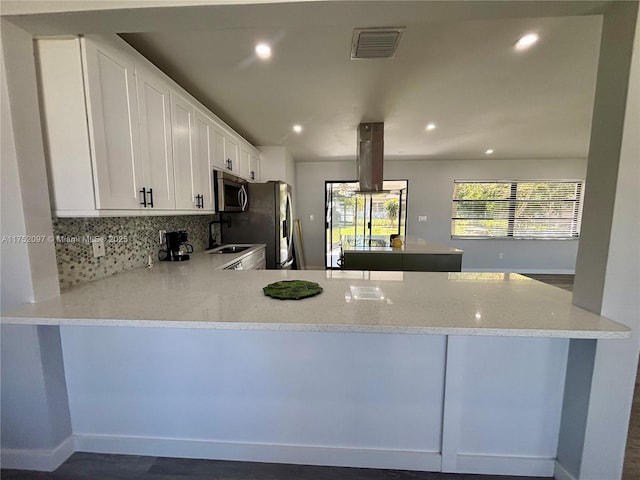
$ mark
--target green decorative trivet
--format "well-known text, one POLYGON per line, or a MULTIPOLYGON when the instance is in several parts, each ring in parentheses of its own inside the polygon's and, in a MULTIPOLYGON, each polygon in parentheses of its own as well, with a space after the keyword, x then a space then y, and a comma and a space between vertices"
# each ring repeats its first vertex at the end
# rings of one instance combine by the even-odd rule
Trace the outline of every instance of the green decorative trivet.
POLYGON ((322 292, 323 290, 318 283, 301 280, 288 280, 286 281, 281 281, 270 284, 263 288, 264 295, 283 300, 297 300, 316 295, 322 292))

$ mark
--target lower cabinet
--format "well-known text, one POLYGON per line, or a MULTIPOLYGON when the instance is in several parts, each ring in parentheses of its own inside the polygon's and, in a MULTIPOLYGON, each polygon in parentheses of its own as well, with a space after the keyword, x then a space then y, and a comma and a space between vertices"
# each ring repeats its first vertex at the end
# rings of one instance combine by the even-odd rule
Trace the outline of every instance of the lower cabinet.
POLYGON ((245 270, 262 270, 266 268, 266 264, 265 247, 248 256, 243 259, 243 268, 246 264, 245 270))
POLYGON ((461 271, 461 267, 462 255, 456 254, 402 254, 402 271, 420 271, 443 272, 457 272, 461 271))
POLYGON ((396 254, 362 253, 352 254, 345 252, 344 255, 344 268, 351 270, 371 270, 402 271, 402 254, 396 254))
POLYGON ((250 254, 243 257, 224 268, 226 270, 262 270, 266 268, 266 263, 265 248, 262 248, 256 251, 255 251, 250 254))
POLYGON ((460 272, 461 268, 462 255, 458 254, 415 254, 393 253, 375 252, 377 253, 351 253, 345 250, 344 255, 344 269, 351 270, 403 271, 460 272))

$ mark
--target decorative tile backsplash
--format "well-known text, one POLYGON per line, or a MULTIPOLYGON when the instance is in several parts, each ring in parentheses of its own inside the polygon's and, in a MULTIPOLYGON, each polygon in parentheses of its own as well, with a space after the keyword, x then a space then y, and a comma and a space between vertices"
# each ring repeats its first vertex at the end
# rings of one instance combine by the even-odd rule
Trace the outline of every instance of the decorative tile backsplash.
MULTIPOLYGON (((184 230, 188 231, 188 240, 195 252, 205 250, 208 245, 208 234, 209 224, 217 215, 129 217, 71 218, 53 218, 53 227, 59 279, 61 289, 98 279, 131 269, 146 266, 150 254, 154 262, 159 261, 159 253, 164 247, 159 244, 159 230, 167 231, 184 230), (96 237, 103 237, 105 246, 105 256, 94 258, 91 240, 96 237)), ((214 225, 217 233, 220 225, 214 225)))

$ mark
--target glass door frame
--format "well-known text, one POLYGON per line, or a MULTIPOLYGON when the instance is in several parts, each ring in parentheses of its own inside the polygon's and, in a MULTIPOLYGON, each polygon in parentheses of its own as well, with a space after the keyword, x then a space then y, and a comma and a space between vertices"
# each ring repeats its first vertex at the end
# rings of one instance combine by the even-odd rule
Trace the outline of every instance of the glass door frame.
MULTIPOLYGON (((357 188, 358 184, 357 180, 325 180, 325 238, 324 243, 325 269, 337 269, 341 268, 339 261, 334 261, 335 256, 341 257, 342 247, 342 238, 339 244, 340 248, 340 254, 335 253, 333 238, 335 220, 333 216, 335 210, 333 202, 333 198, 329 198, 331 185, 331 194, 333 194, 335 186, 342 184, 355 186, 357 188)), ((408 179, 395 180, 384 180, 385 183, 401 182, 405 185, 400 188, 387 189, 393 191, 398 189, 398 205, 396 234, 406 235, 408 202, 408 179)), ((373 193, 361 192, 365 200, 364 210, 368 209, 368 218, 365 211, 363 226, 363 243, 370 247, 383 245, 373 245, 373 241, 388 243, 384 240, 373 238, 373 197, 384 193, 373 193)), ((357 205, 358 199, 356 198, 353 221, 354 225, 354 242, 357 243, 358 231, 358 214, 360 210, 357 205)), ((357 194, 357 190, 352 191, 357 194)))

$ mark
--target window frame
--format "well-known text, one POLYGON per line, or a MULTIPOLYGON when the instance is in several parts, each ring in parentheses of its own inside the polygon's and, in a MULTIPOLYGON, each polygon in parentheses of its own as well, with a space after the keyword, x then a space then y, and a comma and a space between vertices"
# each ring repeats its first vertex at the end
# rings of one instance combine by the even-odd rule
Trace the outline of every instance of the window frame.
MULTIPOLYGON (((498 240, 576 240, 580 238, 585 181, 580 179, 526 180, 454 180, 451 216, 451 240, 485 240, 489 239, 498 240), (570 220, 575 228, 572 228, 573 232, 569 235, 560 236, 556 235, 540 235, 536 236, 530 235, 515 235, 515 224, 519 219, 516 215, 516 208, 518 201, 523 201, 517 197, 518 185, 528 183, 547 184, 568 183, 573 183, 577 185, 576 192, 576 198, 564 200, 554 199, 544 200, 536 199, 535 202, 566 202, 574 204, 571 217, 553 218, 535 218, 539 220, 570 220), (507 235, 454 235, 455 220, 478 220, 478 217, 465 217, 453 216, 456 210, 456 203, 461 201, 468 202, 503 202, 508 204, 506 222, 507 220, 507 235), (457 184, 475 184, 509 184, 509 198, 500 200, 488 198, 471 200, 456 198, 457 184)), ((505 217, 484 217, 488 220, 505 220, 505 217)))

